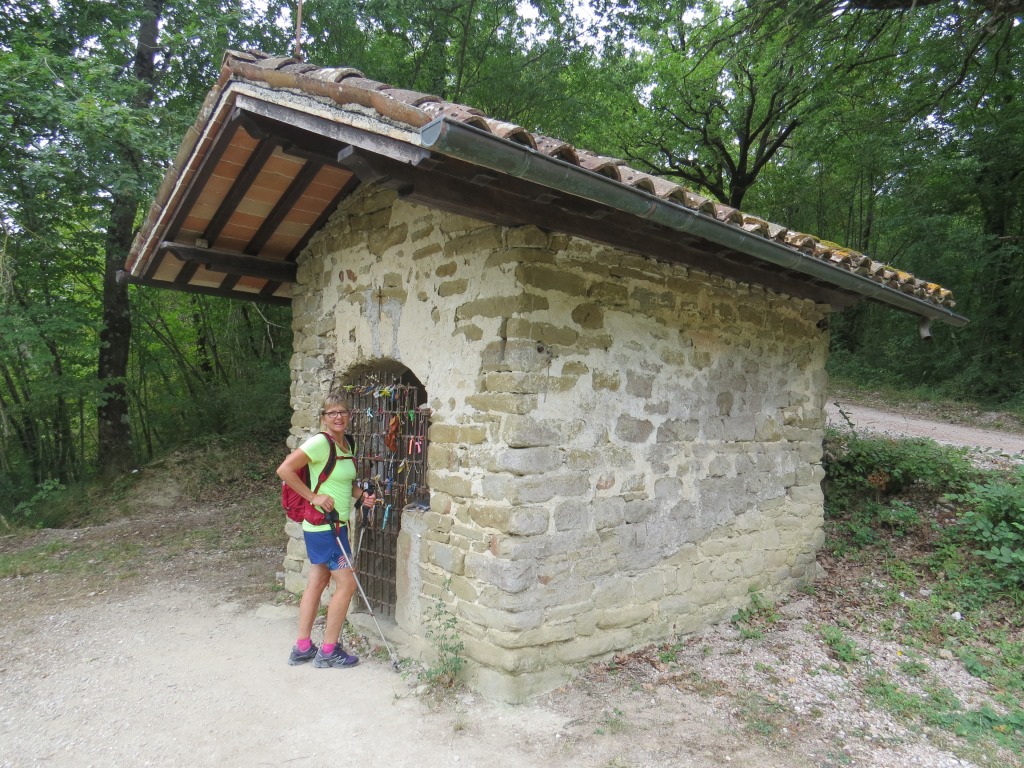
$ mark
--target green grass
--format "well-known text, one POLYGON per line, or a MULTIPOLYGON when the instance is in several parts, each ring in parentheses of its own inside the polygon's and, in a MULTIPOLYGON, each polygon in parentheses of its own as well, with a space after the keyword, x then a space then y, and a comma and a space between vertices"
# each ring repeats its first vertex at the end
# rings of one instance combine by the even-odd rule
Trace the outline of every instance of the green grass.
POLYGON ((750 605, 741 608, 732 616, 731 621, 744 639, 761 639, 764 635, 764 629, 768 626, 777 622, 779 618, 771 601, 764 597, 756 587, 752 586, 749 590, 750 605))
POLYGON ((94 542, 52 541, 11 552, 0 554, 0 578, 21 577, 45 573, 76 575, 100 572, 116 575, 133 566, 143 550, 142 545, 119 542, 94 542))

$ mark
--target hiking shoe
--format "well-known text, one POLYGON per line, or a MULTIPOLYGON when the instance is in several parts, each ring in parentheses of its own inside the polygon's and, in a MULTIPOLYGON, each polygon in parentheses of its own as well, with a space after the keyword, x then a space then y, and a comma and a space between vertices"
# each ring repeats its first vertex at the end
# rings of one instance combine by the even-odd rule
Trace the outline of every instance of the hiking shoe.
POLYGON ((348 654, 340 643, 335 646, 334 650, 330 656, 325 656, 321 651, 317 653, 313 663, 314 667, 321 668, 345 668, 354 666, 359 663, 358 657, 348 654))
POLYGON ((314 659, 318 653, 318 647, 312 644, 309 649, 305 651, 299 651, 297 647, 293 645, 288 661, 288 665, 298 665, 306 663, 314 659))

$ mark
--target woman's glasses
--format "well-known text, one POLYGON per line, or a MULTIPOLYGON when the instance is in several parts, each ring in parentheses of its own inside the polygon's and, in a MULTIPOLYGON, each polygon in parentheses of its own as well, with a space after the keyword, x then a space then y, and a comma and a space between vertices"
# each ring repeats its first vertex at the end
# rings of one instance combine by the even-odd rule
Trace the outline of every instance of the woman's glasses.
POLYGON ((334 419, 342 416, 346 416, 350 414, 350 410, 332 410, 323 412, 322 411, 322 415, 330 419, 334 419))

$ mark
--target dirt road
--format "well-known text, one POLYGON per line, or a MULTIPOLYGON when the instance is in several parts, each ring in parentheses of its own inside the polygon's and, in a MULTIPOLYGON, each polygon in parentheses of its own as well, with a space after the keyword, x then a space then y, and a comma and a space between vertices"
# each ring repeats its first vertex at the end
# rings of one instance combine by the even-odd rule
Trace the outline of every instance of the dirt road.
POLYGON ((990 429, 954 424, 943 421, 877 409, 840 400, 831 400, 826 406, 828 424, 839 427, 847 426, 846 420, 840 412, 845 413, 856 429, 895 436, 928 438, 943 444, 989 449, 1010 455, 1024 455, 1024 435, 996 429, 990 429))

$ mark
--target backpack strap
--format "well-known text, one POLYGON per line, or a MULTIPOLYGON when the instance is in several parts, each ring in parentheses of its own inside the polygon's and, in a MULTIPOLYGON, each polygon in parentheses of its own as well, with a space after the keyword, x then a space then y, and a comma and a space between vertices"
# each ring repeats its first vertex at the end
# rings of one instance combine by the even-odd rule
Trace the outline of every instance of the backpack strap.
POLYGON ((337 449, 334 441, 328 433, 324 432, 320 432, 327 440, 329 447, 329 455, 324 467, 319 476, 317 485, 314 490, 314 494, 318 493, 319 488, 326 479, 330 476, 334 469, 337 461, 337 449))

